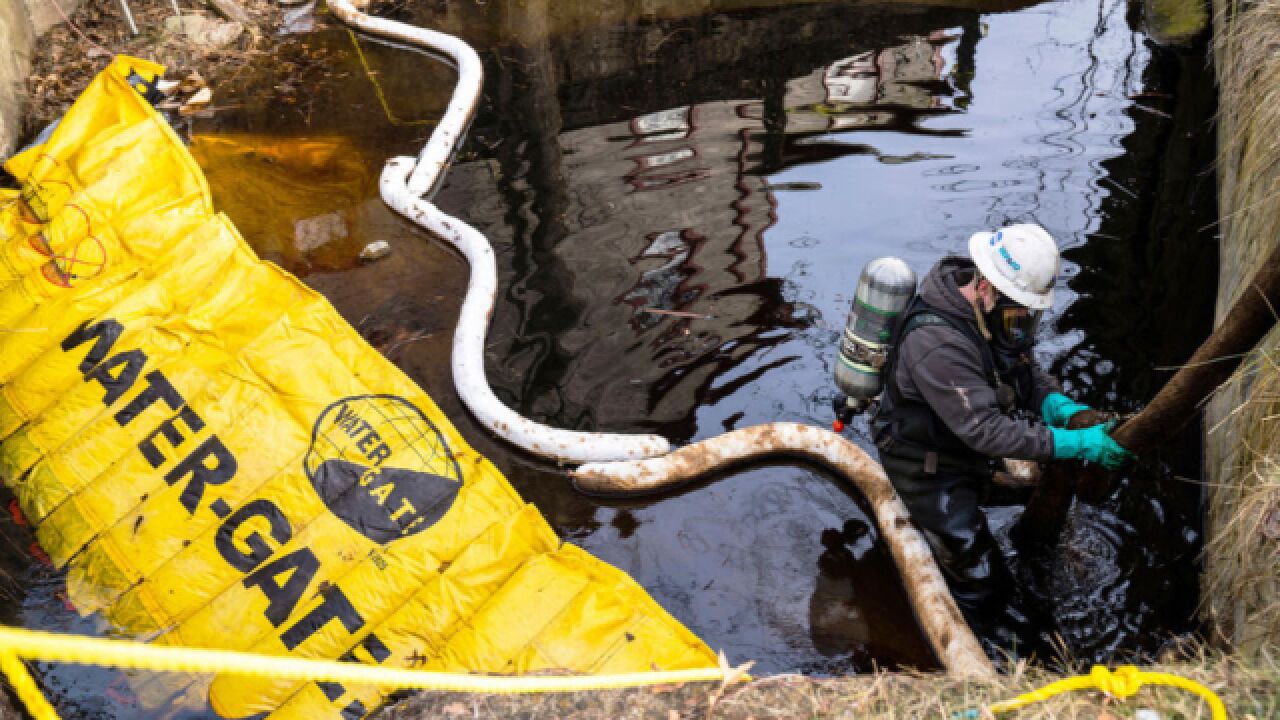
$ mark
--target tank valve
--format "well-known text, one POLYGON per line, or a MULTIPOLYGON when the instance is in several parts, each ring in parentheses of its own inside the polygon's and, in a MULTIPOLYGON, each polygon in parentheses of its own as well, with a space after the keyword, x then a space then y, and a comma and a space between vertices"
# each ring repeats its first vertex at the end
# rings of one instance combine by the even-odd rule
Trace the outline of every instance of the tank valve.
POLYGON ((832 399, 832 408, 836 418, 832 423, 832 431, 840 433, 853 421, 854 417, 866 411, 870 403, 862 402, 841 394, 832 399))

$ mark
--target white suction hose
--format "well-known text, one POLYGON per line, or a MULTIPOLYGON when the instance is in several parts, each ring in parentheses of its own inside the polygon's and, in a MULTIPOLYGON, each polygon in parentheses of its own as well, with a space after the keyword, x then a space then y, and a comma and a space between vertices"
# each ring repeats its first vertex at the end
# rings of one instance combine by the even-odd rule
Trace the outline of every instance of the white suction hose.
POLYGON ((445 34, 362 13, 348 0, 328 0, 329 9, 343 22, 362 31, 443 53, 455 62, 460 80, 443 118, 417 159, 402 156, 388 161, 379 184, 384 201, 402 215, 454 245, 470 264, 471 276, 453 341, 452 370, 459 396, 478 420, 500 437, 536 455, 571 464, 587 463, 574 474, 579 486, 602 493, 625 494, 668 487, 733 464, 777 454, 797 455, 827 464, 849 478, 868 499, 905 584, 914 609, 937 655, 949 672, 966 676, 988 676, 995 672, 952 600, 935 561, 879 465, 853 444, 826 430, 790 423, 775 423, 732 432, 671 453, 670 443, 660 436, 576 432, 548 427, 524 418, 502 404, 493 393, 484 372, 484 347, 496 297, 497 279, 495 255, 485 236, 466 223, 439 210, 428 199, 450 163, 474 113, 483 80, 483 70, 478 55, 465 42, 445 34))
POLYGON ((475 111, 483 80, 483 69, 478 55, 468 44, 453 36, 383 18, 374 18, 359 11, 347 0, 328 0, 329 8, 341 21, 363 31, 443 53, 455 62, 460 79, 443 118, 417 159, 402 157, 389 161, 380 178, 382 199, 396 211, 455 246, 469 262, 471 276, 453 340, 452 371, 459 396, 475 417, 499 437, 536 455, 569 464, 637 459, 662 455, 670 451, 670 443, 660 436, 580 432, 554 428, 526 419, 503 404, 493 392, 487 380, 484 365, 485 340, 496 299, 497 275, 494 253, 485 236, 464 222, 446 214, 427 200, 451 162, 475 111))

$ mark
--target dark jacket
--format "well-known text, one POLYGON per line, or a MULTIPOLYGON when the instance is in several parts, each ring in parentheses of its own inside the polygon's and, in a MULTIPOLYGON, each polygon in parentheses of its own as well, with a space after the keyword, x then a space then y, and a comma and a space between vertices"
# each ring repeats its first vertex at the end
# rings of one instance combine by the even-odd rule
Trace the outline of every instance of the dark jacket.
MULTIPOLYGON (((965 333, 948 324, 930 324, 912 330, 899 343, 887 383, 896 386, 897 395, 904 403, 924 403, 962 444, 979 456, 1044 461, 1052 459, 1053 443, 1049 428, 1038 422, 1006 413, 999 404, 982 347, 974 340, 982 340, 972 307, 960 292, 956 272, 973 270, 973 262, 961 257, 946 257, 939 261, 922 280, 918 298, 957 322, 968 323, 965 333)), ((1032 361, 1032 396, 1022 398, 1021 405, 1038 416, 1038 410, 1048 393, 1059 391, 1057 384, 1032 361)), ((894 410, 887 402, 875 421, 882 431, 884 423, 892 423, 894 410)), ((890 396, 891 388, 887 387, 884 396, 890 396)))

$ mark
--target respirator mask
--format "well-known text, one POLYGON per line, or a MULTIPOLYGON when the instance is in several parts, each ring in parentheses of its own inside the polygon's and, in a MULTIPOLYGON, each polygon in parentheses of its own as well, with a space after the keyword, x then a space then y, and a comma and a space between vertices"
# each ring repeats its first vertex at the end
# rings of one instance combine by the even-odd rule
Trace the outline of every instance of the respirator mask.
POLYGON ((1003 351, 1019 354, 1030 350, 1034 344, 1037 330, 1043 311, 1031 309, 1017 303, 1001 294, 992 309, 984 317, 994 345, 1003 351))

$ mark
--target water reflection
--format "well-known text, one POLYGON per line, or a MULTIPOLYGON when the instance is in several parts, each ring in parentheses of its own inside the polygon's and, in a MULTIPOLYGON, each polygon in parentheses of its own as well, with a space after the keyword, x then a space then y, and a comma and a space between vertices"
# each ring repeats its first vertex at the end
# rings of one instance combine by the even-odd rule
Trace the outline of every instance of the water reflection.
MULTIPOLYGON (((1106 195, 1100 202, 1100 221, 1089 242, 1067 251, 1064 256, 1081 268, 1070 284, 1081 296, 1059 318, 1058 329, 1067 349, 1053 365, 1071 391, 1093 404, 1133 409, 1151 397, 1200 343, 1211 327, 1216 284, 1211 276, 1217 265, 1216 196, 1212 120, 1215 110, 1211 68, 1193 53, 1159 55, 1141 70, 1143 89, 1127 112, 1136 129, 1121 140, 1125 152, 1104 161, 1106 195), (1152 186, 1150 193, 1132 193, 1130 187, 1152 186)), ((1190 480, 1201 476, 1201 424, 1193 422, 1147 461, 1166 461, 1167 470, 1137 472, 1104 497, 1089 497, 1072 506, 1065 534, 1072 541, 1062 559, 1050 566, 1047 591, 1065 599, 1057 609, 1058 623, 1079 656, 1108 657, 1119 650, 1158 652, 1165 637, 1150 627, 1175 632, 1193 628, 1201 534, 1202 487, 1190 480), (1075 582, 1098 588, 1096 595, 1062 593, 1075 582), (1100 611, 1102 606, 1125 609, 1116 616, 1100 611), (1106 562, 1080 563, 1087 553, 1106 562)))
POLYGON ((869 672, 890 662, 920 669, 933 668, 935 663, 931 651, 921 638, 899 632, 895 622, 907 600, 895 584, 867 582, 869 578, 885 577, 894 573, 892 561, 865 515, 855 515, 844 522, 841 528, 827 528, 820 533, 824 550, 817 562, 819 572, 809 603, 809 631, 814 651, 823 659, 806 663, 804 670, 811 673, 869 672))
MULTIPOLYGON (((908 158, 884 156, 868 146, 831 140, 830 133, 872 129, 929 134, 920 119, 955 110, 948 102, 955 93, 942 49, 958 35, 934 31, 829 62, 802 76, 771 84, 762 100, 717 100, 656 110, 617 121, 568 130, 539 143, 537 155, 524 158, 530 169, 513 179, 480 164, 456 167, 442 198, 516 194, 522 206, 538 212, 526 236, 502 237, 504 227, 490 228, 500 247, 511 254, 507 296, 495 315, 490 348, 497 366, 493 380, 504 400, 545 421, 565 426, 595 428, 655 428, 683 441, 696 435, 696 408, 798 358, 784 353, 718 388, 715 381, 789 339, 816 320, 810 309, 785 298, 785 283, 770 277, 765 233, 777 223, 778 197, 770 173, 850 155, 871 154, 886 162, 905 162, 908 158), (535 169, 554 161, 558 173, 535 169), (545 176, 548 183, 524 185, 545 176)), ((498 150, 503 167, 521 167, 498 150)), ((471 211, 470 218, 481 224, 493 218, 471 211)))
MULTIPOLYGON (((808 76, 794 79, 787 83, 787 129, 789 134, 821 133, 880 128, 924 134, 938 132, 918 124, 920 118, 956 108, 950 101, 957 89, 948 82, 949 67, 941 49, 958 38, 942 30, 935 30, 924 36, 908 36, 902 44, 871 50, 830 63, 808 76)), ((965 45, 971 52, 975 43, 971 41, 965 45)), ((956 134, 955 130, 943 130, 942 134, 956 134)))
MULTIPOLYGON (((1111 208, 1103 182, 1135 128, 1128 98, 1162 76, 1116 0, 1059 3, 996 16, 952 8, 901 9, 802 4, 747 10, 708 6, 706 13, 641 12, 640 6, 526 3, 452 4, 440 11, 419 9, 416 20, 459 32, 486 49, 486 105, 476 118, 471 141, 436 200, 485 232, 498 250, 501 294, 490 333, 487 371, 504 402, 551 424, 584 429, 657 430, 678 441, 700 438, 737 426, 782 419, 826 423, 831 357, 857 268, 876 254, 899 254, 922 273, 940 253, 962 251, 969 232, 1013 219, 1040 221, 1068 246, 1079 247, 1113 214, 1140 225, 1150 208, 1111 208)), ((476 440, 566 535, 629 571, 711 644, 760 659, 765 669, 865 667, 866 661, 927 665, 900 604, 877 615, 877 603, 899 596, 891 568, 857 543, 822 543, 822 528, 841 528, 861 511, 845 491, 815 493, 810 484, 831 484, 819 474, 778 466, 735 475, 703 489, 620 510, 572 496, 560 481, 488 438, 476 440)), ((376 266, 359 270, 371 298, 361 298, 350 275, 311 278, 413 374, 449 404, 444 338, 426 340, 409 307, 443 313, 438 287, 382 279, 376 266)), ((397 116, 430 116, 429 102, 406 100, 422 61, 366 44, 367 60, 397 116)), ((1097 319, 1046 335, 1047 360, 1071 357, 1083 338, 1098 335, 1097 319)), ((410 129, 386 126, 360 135, 369 155, 412 151, 410 129)), ((377 97, 355 83, 344 92, 372 109, 377 97)), ((1060 315, 1074 299, 1068 291, 1055 310, 1060 315)), ((482 435, 461 416, 464 433, 482 435)), ((1141 177, 1125 186, 1142 193, 1141 177)))
MULTIPOLYGON (((561 135, 568 218, 576 219, 571 233, 555 242, 554 256, 577 276, 592 275, 575 323, 581 332, 561 333, 548 343, 531 348, 528 332, 546 312, 547 299, 526 302, 520 291, 538 278, 513 278, 510 311, 496 313, 491 345, 504 375, 522 380, 511 400, 555 423, 604 427, 656 425, 686 438, 693 434, 689 418, 714 377, 785 338, 784 329, 797 326, 776 282, 768 279, 763 234, 774 222, 776 200, 764 177, 746 174, 746 161, 759 150, 759 121, 744 112, 745 104, 731 101, 693 105, 641 115, 625 121, 573 130, 561 135), (601 396, 612 399, 606 406, 596 402, 601 396), (538 401, 554 395, 555 403, 538 401), (629 349, 619 357, 619 345, 629 349)), ((546 265, 536 261, 529 266, 540 273, 546 265)))

